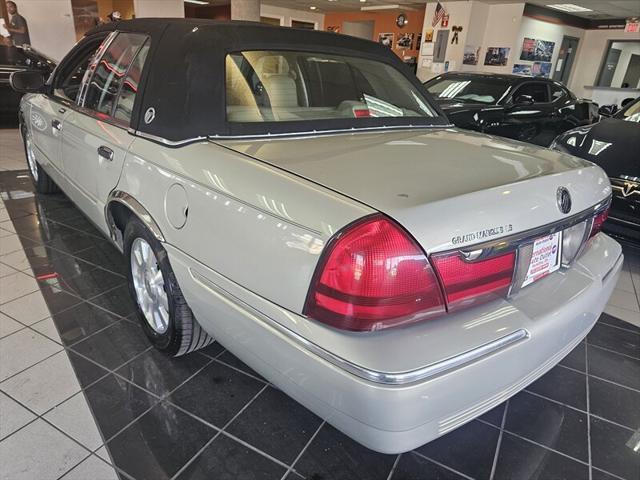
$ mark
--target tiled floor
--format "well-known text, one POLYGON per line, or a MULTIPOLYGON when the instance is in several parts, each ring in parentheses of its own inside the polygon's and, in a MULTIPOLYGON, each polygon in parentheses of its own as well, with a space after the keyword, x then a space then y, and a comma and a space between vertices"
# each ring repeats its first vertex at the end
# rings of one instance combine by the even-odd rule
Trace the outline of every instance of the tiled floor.
POLYGON ((0 130, 0 345, 0 479, 28 479, 224 479, 403 480, 416 479, 640 479, 640 253, 627 247, 625 270, 606 312, 588 337, 560 365, 511 400, 457 430, 408 454, 383 456, 358 445, 277 390, 217 343, 184 358, 170 359, 150 348, 134 316, 134 308, 126 290, 121 257, 63 195, 35 196, 25 168, 17 132, 0 130))

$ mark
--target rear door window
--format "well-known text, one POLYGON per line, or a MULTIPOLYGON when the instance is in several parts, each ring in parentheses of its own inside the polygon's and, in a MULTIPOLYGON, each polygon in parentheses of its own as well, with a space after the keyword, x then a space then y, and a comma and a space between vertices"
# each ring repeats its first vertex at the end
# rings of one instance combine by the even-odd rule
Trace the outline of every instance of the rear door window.
POLYGON ((137 54, 122 84, 113 117, 117 120, 128 123, 131 119, 133 107, 144 65, 150 46, 149 42, 146 42, 141 48, 137 54))
POLYGON ((110 44, 102 56, 93 67, 94 71, 88 86, 83 105, 86 108, 108 116, 112 116, 123 82, 128 75, 129 68, 132 64, 137 54, 147 39, 146 35, 140 34, 119 33, 110 44))

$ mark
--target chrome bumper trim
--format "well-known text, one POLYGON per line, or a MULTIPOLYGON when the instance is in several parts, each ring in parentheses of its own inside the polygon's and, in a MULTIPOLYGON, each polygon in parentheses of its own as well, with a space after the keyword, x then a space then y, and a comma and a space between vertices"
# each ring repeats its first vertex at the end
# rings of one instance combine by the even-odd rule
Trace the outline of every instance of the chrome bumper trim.
POLYGON ((235 296, 200 273, 190 268, 189 271, 193 279, 205 288, 220 296, 235 308, 241 308, 251 315, 275 330, 290 340, 326 361, 339 368, 362 379, 375 383, 386 385, 404 385, 422 381, 434 376, 459 367, 506 348, 529 337, 529 331, 521 329, 467 351, 417 369, 401 372, 385 372, 369 369, 356 364, 338 356, 310 341, 271 318, 235 296))

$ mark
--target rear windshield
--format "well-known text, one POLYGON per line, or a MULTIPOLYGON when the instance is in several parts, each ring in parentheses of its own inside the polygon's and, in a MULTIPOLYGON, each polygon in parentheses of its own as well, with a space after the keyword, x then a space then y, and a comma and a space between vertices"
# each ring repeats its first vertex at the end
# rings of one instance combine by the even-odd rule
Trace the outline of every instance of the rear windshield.
POLYGON ((361 119, 379 117, 408 118, 437 116, 422 92, 411 83, 405 75, 392 66, 377 61, 347 56, 304 52, 260 51, 246 51, 226 55, 226 109, 227 121, 233 123, 286 122, 346 119, 361 119))
POLYGON ((508 83, 503 80, 481 77, 437 77, 424 85, 436 100, 442 100, 453 99, 460 102, 494 104, 498 102, 506 93, 509 88, 508 83))

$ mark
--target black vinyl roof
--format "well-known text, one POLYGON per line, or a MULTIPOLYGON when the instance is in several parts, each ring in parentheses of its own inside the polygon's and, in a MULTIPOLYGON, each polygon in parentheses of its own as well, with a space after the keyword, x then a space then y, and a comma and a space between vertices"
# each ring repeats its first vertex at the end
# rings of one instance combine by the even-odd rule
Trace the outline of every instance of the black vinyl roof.
MULTIPOLYGON (((381 61, 399 69, 418 90, 425 91, 420 82, 389 48, 374 42, 334 33, 272 26, 253 22, 221 21, 197 19, 138 19, 104 24, 88 32, 87 37, 114 31, 147 33, 151 38, 151 47, 140 84, 143 94, 136 98, 131 126, 138 131, 177 142, 200 137, 295 133, 305 131, 348 128, 379 127, 382 118, 332 119, 329 126, 325 120, 316 121, 245 123, 227 123, 226 118, 225 93, 225 58, 228 53, 251 50, 287 50, 342 54, 381 61), (150 107, 155 109, 155 118, 149 125, 142 121, 143 113, 150 107)), ((385 126, 422 125, 449 124, 440 109, 431 101, 431 108, 442 116, 433 118, 384 118, 385 126)))

